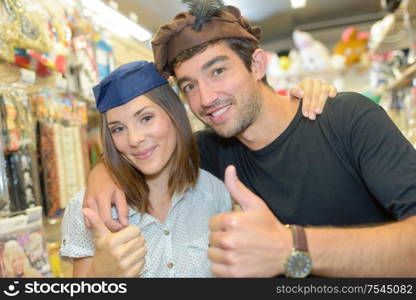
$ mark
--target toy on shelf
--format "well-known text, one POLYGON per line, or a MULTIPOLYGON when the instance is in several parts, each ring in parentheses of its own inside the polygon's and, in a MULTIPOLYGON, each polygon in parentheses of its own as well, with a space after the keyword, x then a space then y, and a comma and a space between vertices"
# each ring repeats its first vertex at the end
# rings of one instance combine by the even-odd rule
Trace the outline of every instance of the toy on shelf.
POLYGON ((331 60, 330 53, 328 49, 324 44, 317 40, 312 37, 309 33, 301 31, 295 30, 293 34, 293 39, 296 46, 298 50, 303 70, 306 72, 324 71, 331 68, 331 60))
POLYGON ((301 70, 301 64, 298 52, 295 48, 290 50, 283 50, 276 52, 268 52, 268 63, 267 76, 269 84, 278 92, 285 95, 288 89, 298 82, 301 70))
POLYGON ((336 44, 333 50, 333 59, 332 57, 333 64, 336 69, 340 69, 345 67, 349 67, 355 64, 362 62, 365 64, 368 60, 366 59, 368 50, 367 44, 369 37, 369 31, 363 31, 359 32, 356 27, 350 26, 343 31, 341 40, 336 44))

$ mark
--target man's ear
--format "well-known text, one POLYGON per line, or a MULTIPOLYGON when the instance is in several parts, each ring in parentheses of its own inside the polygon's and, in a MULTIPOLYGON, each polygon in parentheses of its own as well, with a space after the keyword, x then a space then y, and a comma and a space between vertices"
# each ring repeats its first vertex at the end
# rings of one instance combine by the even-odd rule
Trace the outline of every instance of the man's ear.
POLYGON ((254 76, 256 80, 261 80, 266 74, 268 64, 268 60, 267 53, 262 49, 257 49, 253 52, 252 57, 252 63, 251 68, 253 75, 254 76))

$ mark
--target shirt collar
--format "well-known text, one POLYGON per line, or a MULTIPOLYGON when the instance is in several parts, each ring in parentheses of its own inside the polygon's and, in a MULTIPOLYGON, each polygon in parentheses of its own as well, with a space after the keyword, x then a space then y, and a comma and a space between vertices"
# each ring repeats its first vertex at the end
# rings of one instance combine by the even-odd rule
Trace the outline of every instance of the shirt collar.
MULTIPOLYGON (((155 218, 147 213, 141 214, 140 214, 134 209, 129 206, 128 211, 129 220, 129 224, 133 225, 137 225, 141 227, 144 227, 153 223, 159 222, 155 219, 155 218)), ((171 208, 169 209, 168 216, 170 215, 172 210, 174 209, 176 205, 184 199, 188 189, 186 189, 185 192, 181 193, 175 193, 172 198, 171 204, 171 208)))
POLYGON ((183 199, 184 199, 184 198, 186 194, 188 189, 187 189, 182 193, 175 193, 172 198, 171 207, 172 210, 176 205, 178 203, 183 199))

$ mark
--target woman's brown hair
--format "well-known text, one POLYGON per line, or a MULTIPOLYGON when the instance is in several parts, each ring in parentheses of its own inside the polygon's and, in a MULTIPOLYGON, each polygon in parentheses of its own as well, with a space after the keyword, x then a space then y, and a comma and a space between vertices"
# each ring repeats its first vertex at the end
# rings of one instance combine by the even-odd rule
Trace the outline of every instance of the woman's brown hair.
MULTIPOLYGON (((176 131, 177 143, 172 158, 172 167, 170 171, 168 186, 168 190, 171 195, 184 192, 188 186, 195 186, 198 177, 199 163, 199 156, 194 136, 184 106, 177 95, 168 84, 164 84, 144 94, 149 99, 160 106, 169 116, 176 131)), ((125 193, 128 204, 141 213, 149 212, 149 188, 142 173, 134 166, 126 160, 116 148, 113 142, 110 130, 108 128, 105 113, 101 114, 101 136, 103 144, 103 158, 104 164, 109 171, 114 181, 118 183, 121 188, 125 193)))

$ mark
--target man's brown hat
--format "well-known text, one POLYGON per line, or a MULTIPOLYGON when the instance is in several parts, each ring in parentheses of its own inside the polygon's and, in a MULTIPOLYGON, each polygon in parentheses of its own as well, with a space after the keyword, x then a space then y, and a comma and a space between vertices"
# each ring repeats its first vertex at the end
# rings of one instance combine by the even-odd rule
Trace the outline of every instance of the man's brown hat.
POLYGON ((171 23, 161 26, 157 32, 152 42, 153 49, 156 67, 161 74, 166 77, 172 75, 168 66, 181 52, 208 41, 224 38, 247 38, 258 42, 261 35, 261 31, 259 27, 250 25, 249 21, 245 17, 241 16, 240 10, 232 6, 225 6, 222 1, 216 0, 192 0, 190 1, 182 1, 189 5, 189 11, 179 13, 174 18, 171 23))

